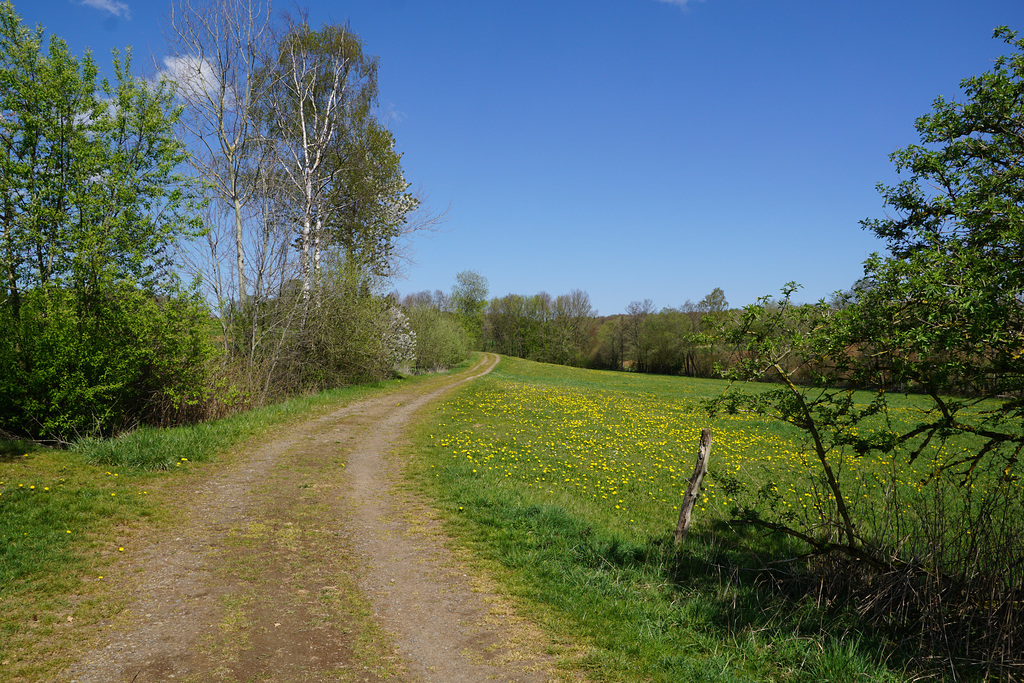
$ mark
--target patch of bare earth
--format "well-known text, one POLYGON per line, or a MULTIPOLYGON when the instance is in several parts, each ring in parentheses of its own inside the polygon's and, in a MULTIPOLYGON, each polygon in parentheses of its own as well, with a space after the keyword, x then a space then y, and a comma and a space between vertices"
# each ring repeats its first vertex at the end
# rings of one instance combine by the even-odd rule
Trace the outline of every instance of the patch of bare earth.
POLYGON ((174 681, 549 681, 563 678, 549 654, 553 646, 541 632, 516 616, 509 605, 455 559, 428 504, 396 485, 401 467, 396 455, 416 412, 455 385, 490 371, 498 357, 491 356, 466 374, 436 379, 350 405, 286 430, 196 482, 178 497, 180 525, 133 540, 133 550, 108 574, 133 596, 128 608, 100 626, 99 646, 83 654, 61 679, 83 683, 174 681))

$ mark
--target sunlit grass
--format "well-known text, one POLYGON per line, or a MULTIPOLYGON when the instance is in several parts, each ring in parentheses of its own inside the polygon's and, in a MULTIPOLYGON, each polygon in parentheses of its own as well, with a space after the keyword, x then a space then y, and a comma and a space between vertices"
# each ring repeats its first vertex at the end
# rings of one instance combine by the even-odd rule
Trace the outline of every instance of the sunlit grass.
MULTIPOLYGON (((609 680, 821 680, 899 680, 882 662, 883 642, 857 631, 856 622, 806 604, 784 605, 755 586, 758 563, 742 553, 753 546, 767 556, 793 554, 792 541, 728 525, 734 507, 757 506, 767 516, 813 522, 827 512, 819 507, 824 492, 813 487, 822 467, 797 429, 750 414, 708 416, 701 402, 726 390, 726 382, 587 371, 504 358, 496 372, 465 387, 439 408, 417 438, 426 457, 413 475, 445 504, 457 529, 485 555, 514 571, 506 578, 514 590, 554 610, 556 627, 590 640, 598 647, 583 668, 598 667, 609 680), (710 469, 681 564, 669 544, 704 426, 714 430, 710 469), (721 575, 747 565, 750 577, 721 575), (720 668, 701 666, 700 661, 723 662, 720 668)), ((867 523, 885 523, 873 513, 894 487, 916 491, 938 465, 957 455, 954 445, 927 449, 913 464, 889 457, 832 454, 848 504, 867 523)), ((912 423, 928 405, 920 397, 895 397, 890 418, 912 423)))
MULTIPOLYGON (((661 532, 677 510, 693 469, 701 428, 710 427, 714 432, 710 471, 695 516, 698 524, 725 520, 736 505, 774 505, 779 516, 817 516, 816 495, 807 484, 820 476, 821 466, 799 430, 752 414, 721 415, 711 421, 700 402, 725 390, 726 382, 584 371, 504 359, 501 370, 462 392, 439 413, 437 429, 429 438, 436 449, 483 483, 527 490, 536 501, 569 504, 608 525, 643 536, 661 532)), ((838 472, 849 506, 875 503, 893 487, 917 489, 943 463, 958 454, 954 445, 932 447, 912 463, 879 456, 863 458, 852 453, 832 454, 832 467, 838 472)), ((927 404, 915 397, 897 397, 891 415, 909 424, 927 404)))
POLYGON ((167 429, 141 427, 110 439, 85 439, 75 443, 72 450, 82 454, 87 461, 107 466, 120 466, 139 471, 166 470, 181 466, 183 458, 196 462, 206 461, 215 454, 257 434, 263 433, 297 419, 309 417, 324 409, 341 401, 353 401, 372 392, 398 387, 401 383, 417 382, 418 378, 402 380, 392 380, 325 391, 317 394, 296 397, 276 404, 232 415, 223 419, 167 429))
POLYGON ((79 623, 101 618, 109 606, 94 597, 91 587, 104 581, 106 563, 118 555, 132 552, 111 532, 119 526, 150 519, 161 514, 151 497, 152 475, 134 475, 117 468, 107 468, 88 463, 80 455, 24 445, 20 452, 0 459, 0 609, 0 660, 6 675, 47 681, 53 672, 48 663, 62 635, 79 623))

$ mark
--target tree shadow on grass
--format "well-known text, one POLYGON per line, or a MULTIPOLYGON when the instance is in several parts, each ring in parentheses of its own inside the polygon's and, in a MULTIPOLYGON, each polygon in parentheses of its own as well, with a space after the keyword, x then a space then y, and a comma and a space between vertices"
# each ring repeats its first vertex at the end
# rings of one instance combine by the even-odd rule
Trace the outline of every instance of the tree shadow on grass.
POLYGON ((0 438, 0 463, 12 462, 33 452, 41 450, 40 446, 28 441, 17 439, 0 438))
POLYGON ((807 549, 788 536, 750 526, 718 522, 693 529, 680 549, 675 547, 672 531, 644 538, 604 530, 559 506, 530 504, 515 496, 468 488, 458 503, 477 526, 478 539, 485 540, 493 557, 523 576, 534 597, 591 624, 600 612, 606 616, 595 636, 615 647, 625 647, 609 631, 625 632, 641 651, 668 651, 645 664, 655 680, 672 680, 693 658, 686 654, 672 654, 671 646, 689 632, 718 646, 778 671, 799 672, 785 681, 907 680, 916 676, 938 680, 984 680, 985 671, 956 655, 920 647, 911 624, 874 620, 858 612, 857 591, 871 588, 871 573, 847 558, 806 555, 807 549))
MULTIPOLYGON (((695 656, 675 647, 682 637, 717 643, 715 647, 742 651, 738 658, 753 657, 756 666, 774 666, 778 671, 807 669, 793 681, 887 679, 893 661, 882 663, 878 653, 893 650, 889 643, 864 629, 839 605, 820 605, 799 594, 799 584, 783 582, 770 562, 795 555, 789 539, 765 539, 753 532, 721 526, 690 533, 684 549, 676 550, 671 532, 646 539, 630 538, 596 528, 561 508, 474 496, 465 509, 481 524, 501 563, 528 577, 525 581, 535 587, 534 597, 589 623, 603 624, 595 635, 608 650, 634 646, 644 662, 635 664, 652 680, 705 680, 687 674, 695 656), (757 542, 770 556, 753 556, 748 547, 757 542), (753 641, 761 644, 749 647, 739 644, 753 641), (835 666, 846 671, 837 675, 835 666)), ((744 666, 723 661, 724 670, 740 673, 744 666)), ((723 673, 715 681, 733 680, 723 673)))
POLYGON ((752 526, 718 522, 688 537, 683 547, 677 549, 671 534, 647 540, 646 564, 661 575, 679 596, 700 594, 703 601, 709 602, 705 626, 727 637, 755 633, 773 634, 777 638, 812 639, 820 649, 831 645, 854 655, 853 659, 881 663, 887 671, 939 680, 978 681, 990 679, 994 670, 1016 681, 1021 671, 1015 663, 993 669, 992 663, 967 659, 954 649, 933 648, 919 637, 915 614, 881 619, 864 607, 879 584, 877 571, 860 561, 840 554, 815 555, 793 538, 752 526))
POLYGON ((613 534, 604 534, 555 509, 527 506, 516 511, 504 509, 505 534, 522 533, 529 546, 515 563, 529 572, 548 565, 547 575, 560 575, 566 583, 588 586, 593 593, 604 593, 609 602, 630 605, 624 619, 636 619, 636 631, 656 627, 665 632, 656 638, 671 640, 681 629, 698 630, 725 644, 759 639, 777 660, 808 667, 802 680, 815 680, 815 672, 832 680, 851 680, 910 669, 915 653, 901 649, 898 634, 886 633, 865 622, 850 605, 815 593, 813 578, 804 571, 803 549, 789 537, 722 522, 689 534, 684 546, 676 549, 672 532, 642 540, 629 540, 613 534))

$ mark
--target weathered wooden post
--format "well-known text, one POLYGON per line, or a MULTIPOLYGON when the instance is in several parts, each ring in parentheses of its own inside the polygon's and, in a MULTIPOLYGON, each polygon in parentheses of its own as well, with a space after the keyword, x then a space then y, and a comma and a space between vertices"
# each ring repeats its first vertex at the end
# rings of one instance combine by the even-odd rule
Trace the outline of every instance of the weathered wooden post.
POLYGON ((712 444, 711 429, 702 428, 698 456, 694 471, 685 493, 675 534, 675 545, 679 546, 686 537, 691 520, 692 510, 700 494, 701 484, 708 468, 708 460, 712 444))

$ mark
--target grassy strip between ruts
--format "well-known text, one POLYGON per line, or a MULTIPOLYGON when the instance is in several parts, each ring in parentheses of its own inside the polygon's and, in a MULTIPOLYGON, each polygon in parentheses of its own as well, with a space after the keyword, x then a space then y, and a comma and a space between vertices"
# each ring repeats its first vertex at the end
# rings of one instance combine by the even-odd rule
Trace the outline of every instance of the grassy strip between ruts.
MULTIPOLYGON (((810 462, 796 432, 750 415, 724 416, 713 424, 699 408, 699 400, 722 392, 724 382, 585 371, 504 358, 497 371, 459 390, 420 426, 415 445, 423 455, 410 473, 447 512, 453 530, 490 563, 494 572, 561 635, 592 644, 590 656, 575 664, 596 680, 693 681, 900 681, 911 677, 894 653, 894 643, 862 628, 849 614, 815 606, 812 600, 790 601, 762 588, 763 566, 749 557, 744 549, 755 546, 767 557, 787 557, 794 551, 784 540, 749 536, 725 523, 739 482, 756 489, 769 477, 801 515, 817 514, 800 501, 810 462), (715 430, 711 470, 684 553, 677 558, 671 539, 681 498, 693 466, 701 426, 715 430)), ((879 457, 845 469, 851 504, 871 506, 890 485, 913 486, 924 473, 879 457)), ((912 396, 898 408, 910 413, 921 408, 912 396)), ((935 452, 932 463, 949 455, 935 452)))
POLYGON ((102 579, 106 569, 126 552, 121 540, 130 527, 171 525, 175 515, 166 502, 193 477, 205 475, 222 460, 217 456, 273 428, 313 416, 364 397, 421 382, 426 376, 346 388, 299 398, 213 422, 172 429, 140 429, 106 441, 85 441, 68 451, 51 450, 23 442, 0 441, 0 680, 51 680, 67 662, 69 648, 80 636, 82 627, 105 620, 122 608, 128 598, 102 579))

